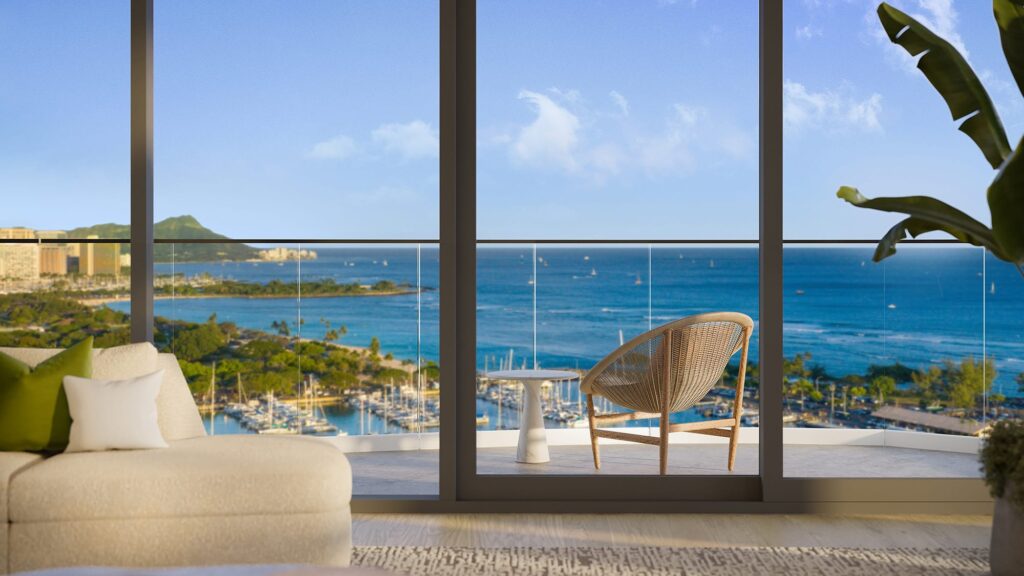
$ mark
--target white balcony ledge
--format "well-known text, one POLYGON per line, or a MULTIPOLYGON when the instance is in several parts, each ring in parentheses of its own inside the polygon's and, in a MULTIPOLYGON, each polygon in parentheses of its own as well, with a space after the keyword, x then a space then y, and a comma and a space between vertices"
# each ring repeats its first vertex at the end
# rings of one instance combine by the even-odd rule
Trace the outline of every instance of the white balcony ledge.
MULTIPOLYGON (((894 430, 785 428, 784 433, 784 473, 790 477, 871 478, 979 478, 980 474, 977 455, 980 445, 979 438, 894 430)), ((602 469, 595 471, 591 457, 588 431, 584 429, 553 429, 547 431, 552 460, 545 464, 518 464, 514 460, 518 432, 514 430, 477 432, 477 466, 480 474, 575 475, 658 474, 658 451, 656 447, 601 439, 602 469)), ((355 495, 429 495, 438 493, 438 434, 426 434, 339 437, 329 439, 348 453, 354 469, 355 495)), ((758 471, 758 428, 744 428, 742 432, 735 470, 729 473, 726 468, 726 439, 683 433, 672 434, 668 473, 680 475, 756 475, 758 471)), ((657 434, 656 430, 637 428, 630 432, 657 434)))

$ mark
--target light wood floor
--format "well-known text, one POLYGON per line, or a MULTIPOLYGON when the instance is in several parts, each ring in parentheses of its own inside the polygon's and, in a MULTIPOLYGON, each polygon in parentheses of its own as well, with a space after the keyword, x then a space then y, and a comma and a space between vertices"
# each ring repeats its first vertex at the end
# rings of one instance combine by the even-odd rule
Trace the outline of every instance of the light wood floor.
POLYGON ((991 517, 986 516, 923 516, 723 515, 577 515, 477 514, 445 515, 376 515, 356 514, 353 523, 353 537, 355 546, 445 546, 478 547, 647 546, 687 547, 755 546, 911 548, 985 547, 989 545, 991 517))

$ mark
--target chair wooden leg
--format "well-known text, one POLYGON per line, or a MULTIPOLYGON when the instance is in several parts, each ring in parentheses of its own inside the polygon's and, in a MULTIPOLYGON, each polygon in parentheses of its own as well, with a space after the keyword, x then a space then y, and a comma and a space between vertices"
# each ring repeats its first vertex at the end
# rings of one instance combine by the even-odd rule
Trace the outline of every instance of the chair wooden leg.
POLYGON ((599 453, 598 438, 596 434, 595 409, 594 408, 593 396, 589 394, 587 396, 587 408, 591 442, 595 469, 600 470, 600 458, 599 453))
POLYGON ((660 441, 659 445, 660 457, 660 475, 667 475, 669 439, 669 424, 667 416, 660 419, 660 441))
POLYGON ((740 429, 739 422, 733 426, 730 438, 728 458, 728 471, 733 471, 734 467, 740 429))

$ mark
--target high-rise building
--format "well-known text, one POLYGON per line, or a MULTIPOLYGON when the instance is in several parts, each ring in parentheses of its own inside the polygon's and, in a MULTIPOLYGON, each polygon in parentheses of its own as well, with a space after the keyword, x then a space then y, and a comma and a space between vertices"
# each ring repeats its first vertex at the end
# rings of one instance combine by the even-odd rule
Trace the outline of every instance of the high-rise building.
POLYGON ((66 275, 68 271, 68 251, 66 245, 52 244, 41 244, 39 247, 39 271, 40 275, 66 275))
POLYGON ((14 227, 12 228, 0 228, 0 239, 8 239, 15 240, 32 239, 36 238, 34 230, 22 227, 14 227))
POLYGON ((69 236, 66 231, 58 230, 35 230, 35 237, 39 239, 65 239, 69 236))
POLYGON ((40 275, 40 258, 39 245, 35 243, 29 244, 0 244, 0 279, 17 280, 37 280, 40 275))
MULTIPOLYGON (((106 275, 116 277, 120 275, 121 266, 120 255, 120 243, 101 244, 97 243, 82 243, 79 248, 79 273, 88 276, 106 275)), ((94 239, 99 237, 92 234, 88 239, 94 239)))

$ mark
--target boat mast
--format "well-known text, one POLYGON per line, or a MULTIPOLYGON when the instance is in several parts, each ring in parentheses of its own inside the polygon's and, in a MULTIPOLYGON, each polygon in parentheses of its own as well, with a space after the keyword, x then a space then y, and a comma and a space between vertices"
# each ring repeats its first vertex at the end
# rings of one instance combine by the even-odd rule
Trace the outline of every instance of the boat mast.
POLYGON ((210 413, 210 434, 215 435, 215 412, 216 400, 215 395, 216 391, 215 386, 216 362, 215 360, 212 367, 210 385, 210 403, 209 407, 210 413))

